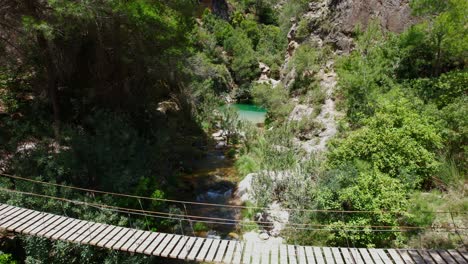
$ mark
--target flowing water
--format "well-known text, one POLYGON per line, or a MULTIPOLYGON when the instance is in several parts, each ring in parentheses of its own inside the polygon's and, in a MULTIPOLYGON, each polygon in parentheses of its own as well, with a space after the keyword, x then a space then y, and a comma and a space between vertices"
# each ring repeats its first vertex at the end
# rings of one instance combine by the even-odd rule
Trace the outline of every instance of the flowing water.
MULTIPOLYGON (((234 194, 239 178, 234 165, 235 160, 231 158, 227 157, 228 147, 216 147, 219 142, 212 140, 207 147, 206 155, 201 159, 197 161, 192 172, 182 177, 182 184, 185 190, 180 194, 185 200, 196 201, 202 203, 213 203, 223 205, 240 205, 241 203, 234 194)), ((190 205, 186 208, 187 214, 206 217, 240 220, 240 209, 234 208, 200 205, 190 205)), ((266 110, 253 105, 241 104, 233 104, 229 107, 235 107, 241 120, 252 122, 256 124, 263 123, 266 115, 266 110)), ((230 232, 236 232, 237 227, 234 221, 228 221, 212 220, 216 222, 224 222, 224 224, 214 223, 204 223, 207 228, 204 232, 196 232, 198 236, 219 237, 225 238, 230 232)))

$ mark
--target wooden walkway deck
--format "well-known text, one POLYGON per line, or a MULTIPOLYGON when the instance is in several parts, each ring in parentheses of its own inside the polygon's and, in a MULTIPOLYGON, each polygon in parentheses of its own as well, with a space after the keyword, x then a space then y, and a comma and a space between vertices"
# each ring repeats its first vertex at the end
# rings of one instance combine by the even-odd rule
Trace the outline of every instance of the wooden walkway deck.
POLYGON ((463 264, 468 263, 468 252, 453 250, 418 250, 382 249, 348 248, 316 247, 289 245, 280 245, 274 246, 262 243, 247 243, 239 241, 202 238, 138 230, 80 220, 8 205, 0 203, 0 228, 12 232, 83 244, 87 244, 110 249, 185 260, 221 263, 255 264, 259 263, 320 264, 346 264, 350 263, 357 264, 372 263, 378 264, 389 263, 402 264, 411 263, 418 264, 423 263, 446 264, 454 263, 463 264))

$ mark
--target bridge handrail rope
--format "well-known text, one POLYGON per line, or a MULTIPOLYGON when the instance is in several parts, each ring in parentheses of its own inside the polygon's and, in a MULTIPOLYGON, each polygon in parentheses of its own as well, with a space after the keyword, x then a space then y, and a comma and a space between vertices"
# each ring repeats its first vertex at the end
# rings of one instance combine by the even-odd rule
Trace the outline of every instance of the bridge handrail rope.
MULTIPOLYGON (((184 204, 199 205, 218 207, 230 208, 245 209, 250 209, 271 210, 270 208, 266 207, 249 206, 237 205, 232 205, 209 203, 176 200, 170 199, 159 198, 149 197, 119 193, 96 190, 78 187, 55 183, 41 181, 4 173, 0 173, 0 175, 5 177, 10 178, 27 181, 35 183, 71 189, 86 192, 104 194, 129 198, 149 200, 167 202, 184 204)), ((398 214, 405 213, 402 211, 386 211, 356 210, 339 210, 317 209, 284 208, 282 210, 288 211, 305 212, 312 212, 335 213, 376 213, 374 214, 391 213, 398 214)), ((453 213, 458 214, 468 214, 468 212, 456 211, 458 212, 444 211, 418 211, 418 213, 428 213, 449 214, 453 213)))
MULTIPOLYGON (((208 220, 195 220, 199 222, 214 224, 234 225, 235 224, 248 226, 250 224, 243 223, 242 220, 228 219, 208 217, 174 214, 161 212, 126 208, 93 203, 67 199, 65 198, 14 190, 4 188, 0 188, 0 191, 4 191, 9 192, 57 200, 82 205, 89 206, 97 209, 114 211, 117 212, 151 217, 156 218, 189 221, 189 222, 194 220, 189 217, 196 218, 194 217, 201 218, 208 220), (208 221, 210 220, 219 220, 217 221, 208 221), (161 215, 154 215, 156 214, 163 214, 161 215), (234 221, 232 222, 226 222, 228 221, 234 221)), ((294 228, 299 230, 322 231, 336 231, 359 232, 408 232, 418 230, 432 230, 436 232, 453 232, 459 230, 467 230, 468 228, 463 228, 457 227, 449 229, 441 230, 440 229, 428 226, 424 227, 404 226, 347 226, 347 228, 366 228, 361 230, 342 229, 316 228, 309 228, 310 226, 314 227, 332 227, 332 225, 316 224, 296 224, 292 223, 285 227, 288 229, 294 228), (380 229, 368 229, 370 228, 382 228, 380 229), (304 227, 293 227, 295 226, 306 226, 304 227)), ((272 224, 269 222, 261 222, 259 223, 272 224)))

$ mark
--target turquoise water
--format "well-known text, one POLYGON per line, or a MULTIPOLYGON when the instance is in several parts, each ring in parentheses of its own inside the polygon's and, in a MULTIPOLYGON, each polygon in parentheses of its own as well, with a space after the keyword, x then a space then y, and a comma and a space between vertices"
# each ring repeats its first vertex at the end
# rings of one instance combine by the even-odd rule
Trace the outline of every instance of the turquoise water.
POLYGON ((260 123, 264 123, 267 111, 266 109, 254 105, 248 104, 232 104, 231 106, 236 108, 236 109, 238 113, 240 121, 241 120, 249 121, 256 124, 260 123))

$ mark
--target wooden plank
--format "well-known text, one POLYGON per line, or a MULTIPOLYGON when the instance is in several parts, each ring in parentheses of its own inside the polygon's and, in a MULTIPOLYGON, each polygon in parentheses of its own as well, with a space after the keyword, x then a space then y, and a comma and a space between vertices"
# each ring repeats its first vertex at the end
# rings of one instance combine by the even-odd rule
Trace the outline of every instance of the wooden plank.
POLYGON ((168 255, 172 258, 177 258, 179 254, 183 248, 184 246, 187 242, 189 238, 188 236, 182 236, 178 242, 175 246, 171 253, 168 255))
POLYGON ((96 245, 98 242, 108 234, 112 232, 115 227, 116 226, 105 225, 104 229, 96 230, 95 234, 92 234, 89 238, 84 241, 82 241, 86 244, 96 245))
POLYGON ((261 256, 261 263, 264 264, 270 264, 270 253, 272 248, 270 247, 273 245, 269 244, 264 244, 262 249, 261 256))
POLYGON ((15 216, 15 215, 23 213, 26 210, 18 207, 13 207, 11 208, 2 214, 2 218, 0 220, 0 226, 3 226, 3 222, 4 223, 10 219, 10 218, 15 216))
POLYGON ((186 244, 183 247, 181 251, 178 256, 178 259, 186 259, 186 258, 190 252, 196 240, 196 238, 194 237, 190 237, 186 244))
POLYGON ((98 240, 91 241, 91 243, 95 243, 94 245, 96 246, 110 248, 110 245, 108 244, 114 244, 119 240, 114 240, 112 239, 116 236, 120 237, 128 231, 124 228, 119 226, 115 226, 112 230, 100 239, 98 240))
POLYGON ((297 246, 297 259, 299 264, 307 264, 306 256, 304 247, 302 246, 297 246))
POLYGON ((112 249, 117 250, 127 251, 128 248, 135 242, 136 238, 131 239, 138 233, 138 236, 140 236, 142 232, 141 230, 132 229, 130 228, 125 228, 129 230, 128 231, 118 238, 119 237, 114 237, 113 241, 114 240, 116 240, 116 242, 112 244, 110 243, 106 246, 108 246, 112 249), (123 245, 127 245, 125 249, 123 249, 123 245))
POLYGON ((368 249, 368 250, 370 254, 373 259, 373 261, 377 264, 384 264, 384 263, 381 258, 377 250, 372 248, 368 249))
POLYGON ((10 211, 16 208, 16 209, 19 208, 19 207, 3 204, 3 206, 0 210, 0 219, 2 219, 4 214, 5 214, 10 211))
POLYGON ((36 232, 36 235, 40 236, 49 237, 62 229, 62 227, 68 223, 71 219, 69 218, 64 217, 60 216, 55 216, 59 219, 58 220, 49 225, 45 228, 38 232, 36 232))
POLYGON ((72 237, 76 238, 77 237, 84 232, 89 229, 90 225, 91 222, 79 220, 79 223, 76 225, 66 233, 59 237, 58 239, 61 240, 69 241, 73 242, 75 240, 70 240, 71 236, 72 237))
POLYGON ((395 250, 398 252, 401 257, 404 263, 406 263, 413 264, 414 262, 411 257, 408 253, 407 251, 403 250, 395 250))
POLYGON ((158 235, 147 247, 143 252, 143 253, 148 255, 152 255, 153 251, 158 247, 161 242, 165 237, 167 234, 162 233, 158 233, 158 235))
POLYGON ((459 263, 466 263, 466 259, 465 261, 463 257, 458 251, 454 250, 447 250, 448 253, 459 263))
POLYGON ((424 250, 418 250, 418 252, 422 257, 427 264, 435 264, 434 260, 432 258, 428 252, 424 250))
POLYGON ((392 249, 388 249, 387 251, 390 255, 391 259, 397 264, 405 264, 405 263, 402 259, 400 255, 396 250, 392 249))
POLYGON ((257 242, 256 244, 255 242, 252 248, 252 259, 251 263, 260 264, 261 256, 261 255, 263 248, 264 243, 260 242, 257 242))
POLYGON ((356 264, 364 264, 364 262, 359 252, 356 248, 349 248, 349 250, 356 264))
POLYGON ((162 257, 168 257, 169 255, 175 247, 179 241, 182 237, 181 235, 174 235, 174 237, 167 246, 161 254, 162 257))
POLYGON ((69 234, 74 232, 75 231, 76 231, 75 227, 79 224, 81 223, 81 221, 74 219, 70 219, 73 221, 70 221, 67 225, 57 232, 49 237, 52 239, 56 240, 58 239, 65 234, 69 234))
POLYGON ((355 262, 348 248, 340 248, 345 262, 347 264, 355 264, 355 262))
POLYGON ((232 261, 232 263, 236 264, 240 264, 242 259, 242 254, 244 254, 246 245, 244 242, 238 241, 236 243, 236 247, 234 250, 234 255, 232 261))
POLYGON ((435 261, 436 263, 441 264, 447 264, 447 262, 434 250, 428 250, 427 253, 431 255, 431 256, 435 261))
POLYGON ((234 250, 233 255, 232 263, 235 264, 240 264, 242 259, 243 254, 245 251, 245 246, 246 246, 243 242, 237 241, 235 244, 236 246, 234 250))
POLYGON ((385 251, 382 249, 375 249, 375 250, 378 254, 383 262, 386 263, 392 263, 392 262, 385 251))
POLYGON ((139 247, 148 239, 152 232, 144 231, 141 230, 137 232, 134 237, 131 238, 131 240, 136 240, 130 246, 126 244, 123 245, 122 248, 127 248, 127 251, 130 252, 136 252, 139 247), (137 234, 139 233, 140 235, 137 234))
MULTIPOLYGON (((88 221, 83 221, 79 220, 79 223, 74 227, 64 234, 57 239, 61 240, 70 241, 68 238, 75 234, 80 234, 82 230, 86 230, 88 221)), ((72 241, 74 240, 70 240, 72 241)))
POLYGON ((335 262, 338 264, 343 264, 345 263, 343 259, 340 251, 339 248, 333 247, 331 248, 334 258, 335 258, 335 262))
MULTIPOLYGON (((129 232, 132 232, 130 228, 126 228, 124 227, 114 236, 108 240, 108 242, 103 246, 107 248, 113 249, 113 246, 117 244, 125 237, 126 237, 129 232)), ((127 241, 122 241, 125 242, 127 241)))
POLYGON ((287 250, 287 246, 283 244, 281 244, 279 248, 280 258, 279 256, 280 262, 281 263, 288 263, 288 257, 287 250))
MULTIPOLYGON (((112 246, 113 249, 125 251, 129 252, 133 252, 135 251, 130 251, 130 249, 138 240, 141 236, 145 234, 148 236, 150 232, 145 233, 143 230, 139 230, 131 229, 125 236, 121 238, 119 242, 112 246)), ((135 245, 134 250, 136 247, 135 245)))
MULTIPOLYGON (((39 212, 39 214, 38 214, 27 223, 16 227, 14 231, 20 233, 24 233, 24 230, 35 227, 35 226, 40 225, 41 221, 43 221, 46 215, 45 213, 39 212)), ((51 217, 50 215, 49 217, 51 217)))
POLYGON ((458 250, 459 254, 461 254, 465 260, 466 261, 468 261, 468 252, 466 251, 464 251, 458 250))
POLYGON ((207 254, 213 241, 213 239, 211 239, 207 238, 204 243, 200 251, 196 257, 196 260, 199 261, 204 261, 205 257, 207 254))
POLYGON ((8 205, 3 205, 5 206, 1 208, 0 211, 0 215, 3 215, 8 212, 14 209, 18 209, 19 207, 8 205))
POLYGON ((0 204, 0 213, 1 215, 1 211, 4 209, 9 208, 7 207, 10 207, 5 204, 0 204))
POLYGON ((242 262, 244 264, 250 264, 251 260, 252 254, 254 243, 252 241, 248 241, 245 246, 244 253, 244 257, 243 255, 242 262))
POLYGON ((456 261, 447 251, 443 250, 437 250, 437 253, 443 258, 446 263, 456 263, 456 261))
POLYGON ((77 224, 74 219, 65 217, 63 217, 65 220, 59 224, 48 230, 43 236, 48 238, 51 239, 55 239, 56 235, 55 237, 56 234, 61 234, 65 232, 70 228, 77 224))
POLYGON ((152 253, 152 255, 159 256, 168 245, 170 242, 175 236, 171 234, 167 234, 164 239, 163 239, 159 245, 152 253))
POLYGON ((305 249, 306 256, 309 264, 314 264, 316 263, 315 258, 313 251, 313 248, 308 246, 306 246, 305 249))
POLYGON ((333 255, 331 251, 331 248, 327 247, 322 247, 325 258, 327 264, 335 264, 335 259, 334 261, 333 255))
POLYGON ((195 260, 196 257, 201 248, 202 244, 203 244, 204 240, 203 238, 197 238, 194 245, 191 250, 187 258, 189 260, 195 260))
POLYGON ((0 225, 2 228, 6 228, 8 225, 8 223, 12 223, 11 221, 13 220, 13 224, 18 218, 25 214, 29 213, 29 211, 25 209, 19 208, 14 208, 14 210, 12 210, 5 214, 5 217, 0 221, 0 225))
POLYGON ((33 235, 38 235, 38 233, 47 228, 48 228, 52 225, 57 224, 61 221, 63 221, 63 218, 59 216, 55 215, 48 215, 50 216, 46 218, 41 220, 42 221, 38 221, 39 224, 26 229, 25 228, 25 233, 27 233, 33 235))
POLYGON ((224 254, 228 245, 229 240, 222 240, 219 247, 215 257, 214 260, 216 262, 221 262, 223 259, 224 254))
POLYGON ((220 244, 221 240, 217 239, 213 240, 211 247, 207 255, 206 256, 205 261, 212 262, 214 258, 216 253, 217 253, 219 244, 220 244))
POLYGON ((279 260, 279 244, 272 244, 271 247, 271 252, 270 263, 273 264, 278 264, 279 260))
POLYGON ((21 208, 17 207, 8 207, 2 212, 0 220, 0 226, 7 221, 12 217, 15 215, 20 213, 24 211, 21 208))
POLYGON ((98 246, 103 247, 109 242, 113 243, 112 238, 118 235, 119 233, 127 231, 124 228, 116 226, 114 226, 114 228, 104 236, 94 238, 90 243, 90 244, 98 246), (97 239, 100 238, 99 240, 97 239))
POLYGON ((239 243, 235 241, 229 241, 229 244, 226 253, 225 258, 223 260, 224 263, 231 263, 235 248, 236 248, 236 243, 239 243))
POLYGON ((160 233, 154 232, 144 232, 149 234, 145 240, 141 242, 141 244, 140 245, 136 247, 135 252, 140 253, 144 253, 144 252, 149 246, 153 244, 155 239, 160 235, 160 233))
POLYGON ((73 235, 68 239, 72 239, 76 242, 85 244, 89 241, 95 236, 104 230, 108 226, 98 223, 94 223, 90 225, 89 225, 87 230, 83 230, 79 235, 74 238, 75 235, 73 235))
POLYGON ((41 217, 41 213, 37 211, 32 211, 34 212, 25 217, 19 220, 14 224, 7 228, 10 230, 14 232, 17 232, 17 229, 25 225, 30 225, 36 221, 33 220, 41 217))
POLYGON ((361 256, 364 260, 364 263, 368 263, 373 264, 374 262, 368 252, 367 249, 363 248, 359 248, 358 250, 361 256))
POLYGON ((56 217, 57 216, 50 214, 43 214, 43 217, 38 220, 33 224, 29 226, 24 228, 22 231, 23 234, 36 234, 36 232, 41 230, 47 226, 46 223, 51 223, 50 220, 53 219, 59 219, 54 217, 56 217))
POLYGON ((312 247, 313 249, 317 264, 325 264, 325 261, 322 253, 321 248, 317 247, 312 247))
POLYGON ((425 264, 425 262, 421 256, 419 254, 417 250, 409 250, 407 251, 408 253, 413 259, 416 264, 425 264))
POLYGON ((13 231, 18 227, 31 222, 31 219, 33 219, 39 215, 41 214, 37 211, 29 211, 32 212, 27 215, 18 219, 16 219, 16 222, 8 226, 7 225, 3 225, 3 227, 9 229, 7 230, 13 231))
POLYGON ((289 263, 292 264, 296 264, 297 262, 297 258, 295 249, 294 245, 290 245, 286 246, 288 247, 288 255, 289 263))

